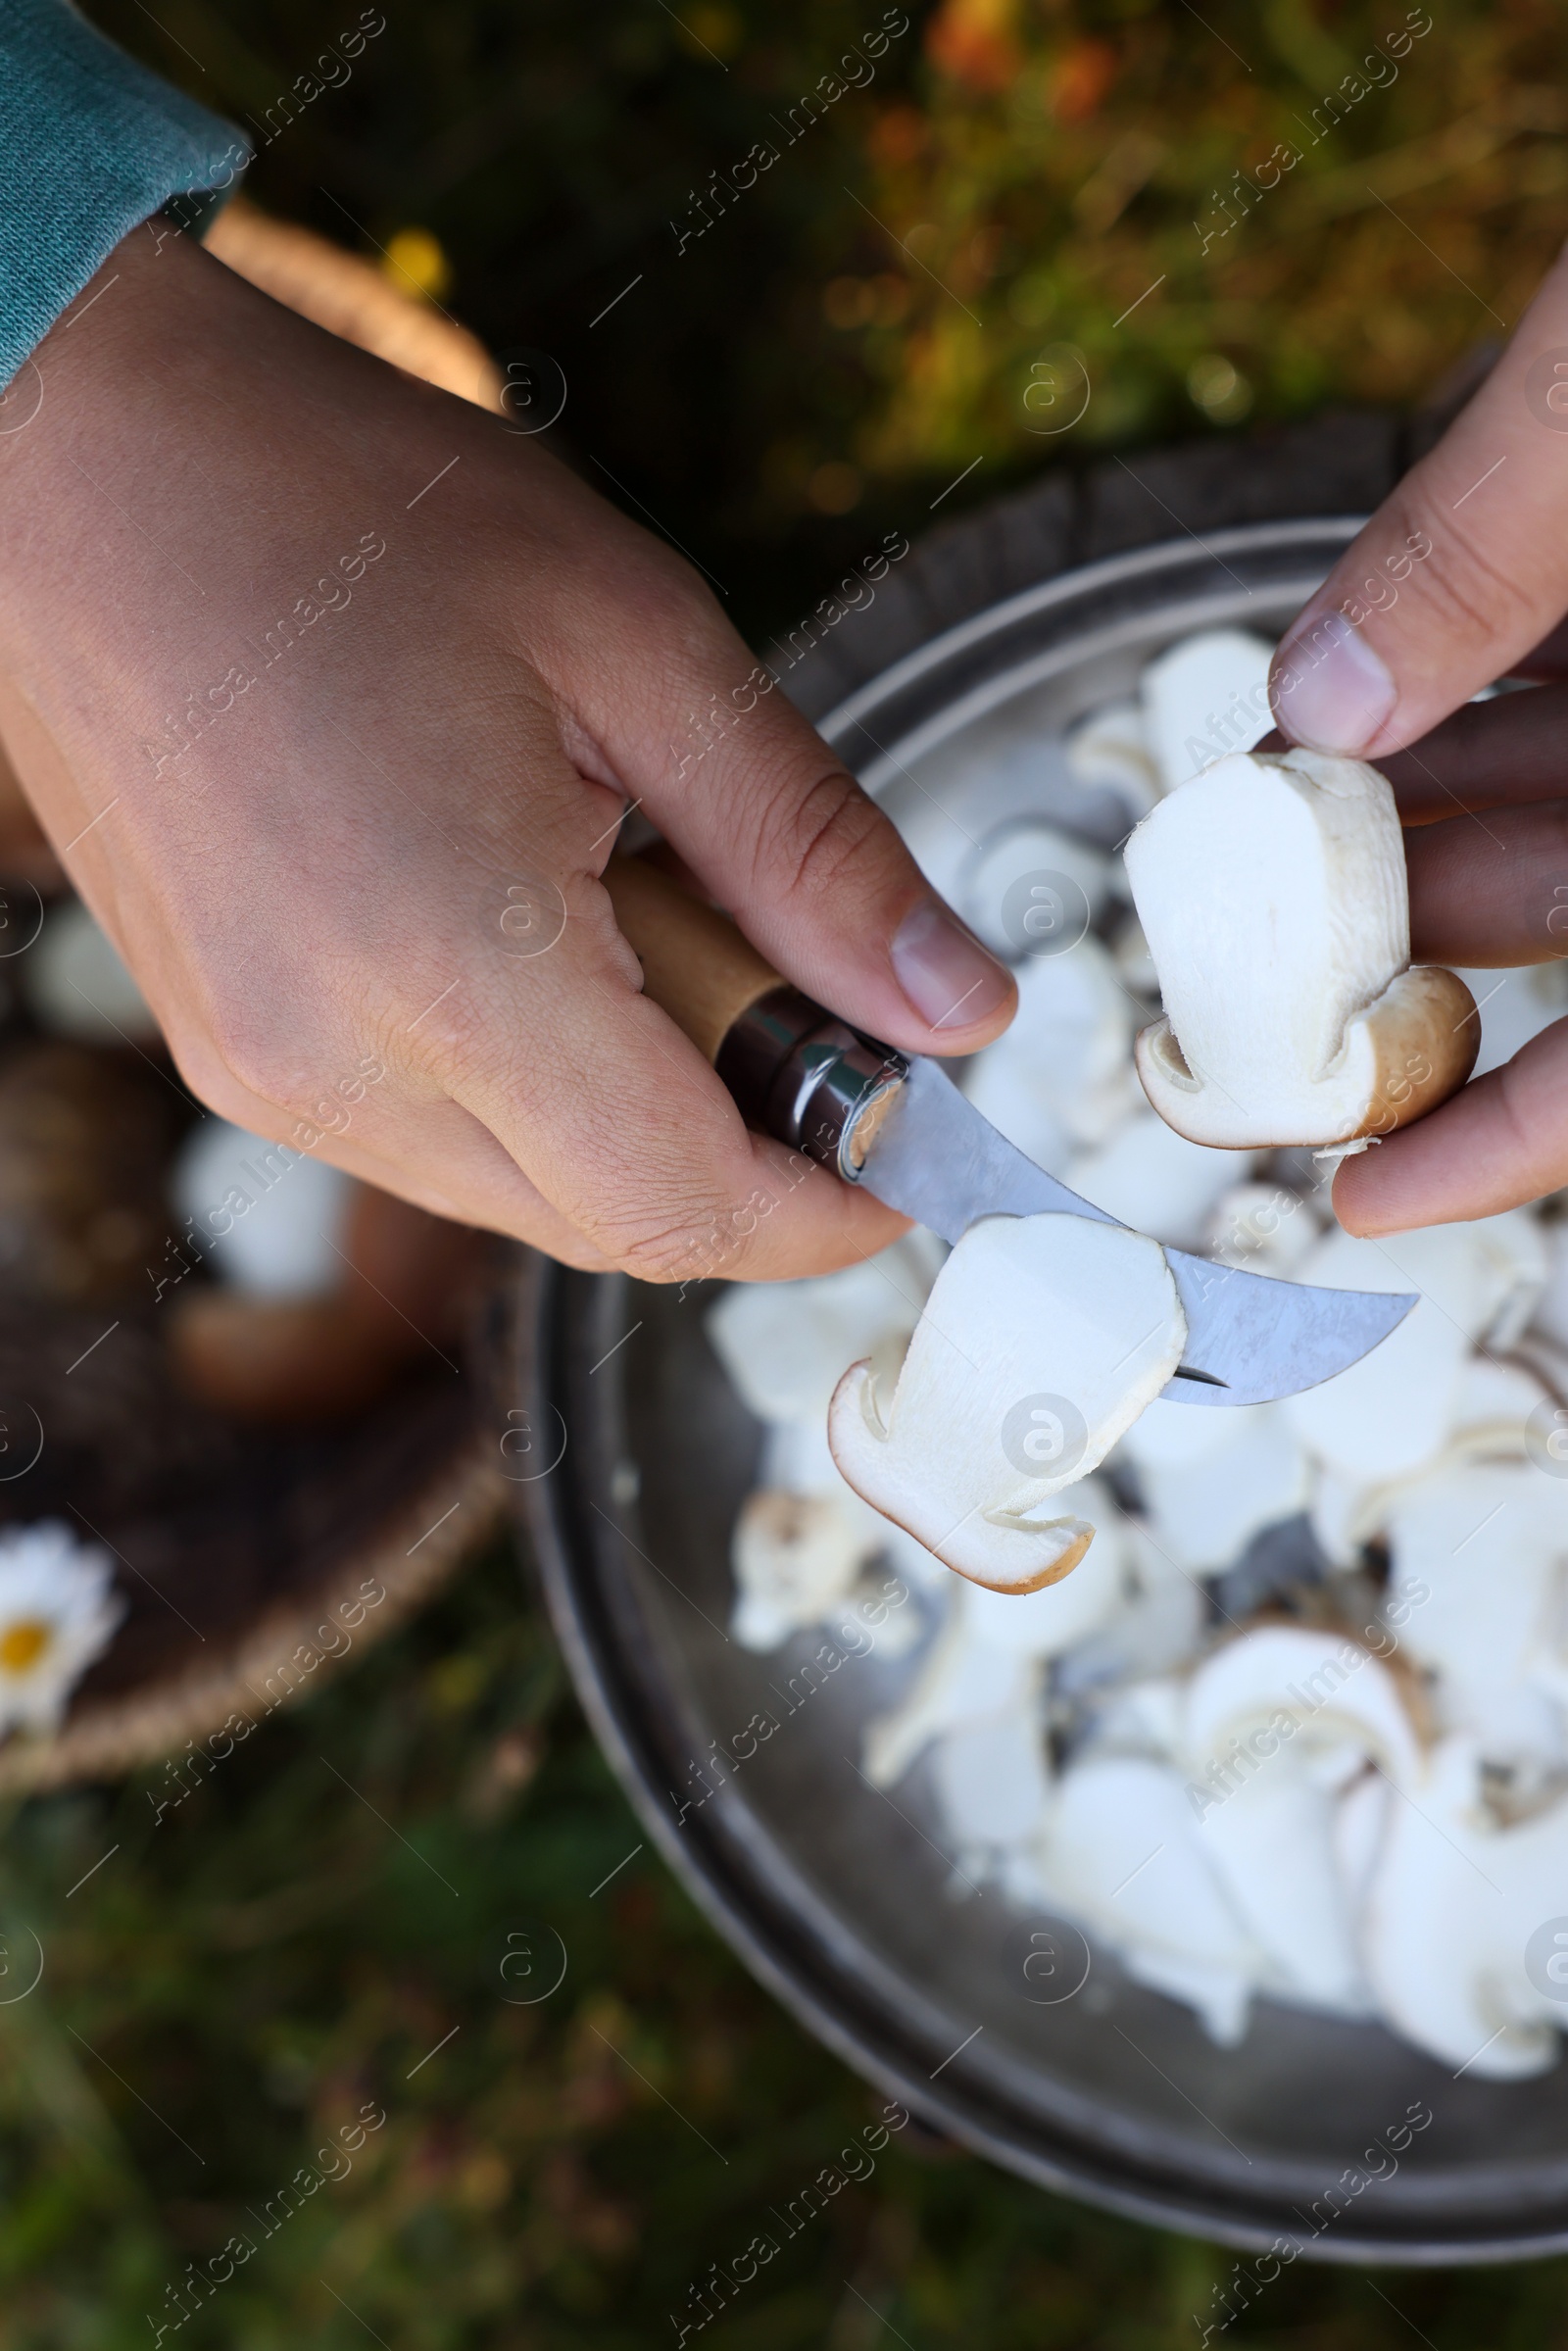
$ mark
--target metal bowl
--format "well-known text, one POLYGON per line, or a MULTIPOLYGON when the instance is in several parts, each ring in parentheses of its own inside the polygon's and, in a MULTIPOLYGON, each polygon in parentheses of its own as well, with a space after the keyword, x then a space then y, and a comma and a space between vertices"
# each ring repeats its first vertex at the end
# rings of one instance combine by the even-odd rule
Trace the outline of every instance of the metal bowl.
MULTIPOLYGON (((1187 2009, 1126 1979, 1108 1950, 1088 1951, 1076 1931, 1014 1911, 996 1889, 958 1901, 920 1771, 883 1796, 856 1769, 862 1724, 902 1695, 914 1665, 866 1656, 808 1670, 820 1635, 759 1657, 728 1640, 730 1527, 752 1481, 760 1437, 704 1338, 711 1284, 678 1293, 535 1262, 524 1286, 517 1426, 534 1433, 514 1470, 560 1637, 594 1726, 662 1852, 753 1972, 832 2050, 933 2126, 1030 2180, 1126 2214, 1251 2249, 1285 2241, 1315 2259, 1438 2264, 1512 2259, 1568 2248, 1568 2098, 1562 2074, 1505 2085, 1454 2075, 1383 2030, 1262 2000, 1239 2048, 1217 2048, 1187 2009), (779 1727, 759 1744, 754 1716, 779 1727)), ((1120 805, 1075 787, 1057 749, 1063 728, 1089 709, 1130 691, 1149 657, 1199 626, 1233 623, 1275 634, 1315 587, 1357 525, 1348 520, 1252 527, 1143 551, 1054 579, 943 635, 844 703, 821 726, 904 831, 932 879, 951 888, 974 838, 1024 812, 1043 812, 1107 842, 1126 829, 1120 805)))

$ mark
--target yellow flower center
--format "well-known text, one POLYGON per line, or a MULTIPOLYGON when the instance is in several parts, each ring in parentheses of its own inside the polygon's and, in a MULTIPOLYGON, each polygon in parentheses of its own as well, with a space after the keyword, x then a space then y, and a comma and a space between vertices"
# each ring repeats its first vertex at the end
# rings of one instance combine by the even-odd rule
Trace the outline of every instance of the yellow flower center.
POLYGON ((13 1621, 0 1632, 0 1670, 16 1675, 24 1674, 31 1668, 51 1643, 53 1637, 52 1627, 45 1621, 24 1618, 13 1621))

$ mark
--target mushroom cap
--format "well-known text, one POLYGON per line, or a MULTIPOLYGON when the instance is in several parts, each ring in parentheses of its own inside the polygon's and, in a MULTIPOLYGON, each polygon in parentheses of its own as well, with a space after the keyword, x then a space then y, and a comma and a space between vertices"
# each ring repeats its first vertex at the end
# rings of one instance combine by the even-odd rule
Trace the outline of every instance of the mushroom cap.
POLYGON ((1024 944, 1007 929, 1002 914, 1010 885, 1028 875, 1048 872, 1063 874, 1081 892, 1084 904, 1075 910, 1090 921, 1098 916, 1109 892, 1111 864, 1106 853, 1075 834, 1069 834, 1041 819, 1030 816, 1009 821, 988 835, 971 855, 958 889, 958 908, 983 942, 996 954, 1010 961, 1018 956, 1024 944))
POLYGON ((1090 1523, 1048 1511, 1049 1498, 1093 1468, 1176 1370, 1186 1339, 1186 1322, 1162 1249, 1143 1235, 1073 1215, 982 1218, 961 1237, 935 1283, 889 1401, 865 1362, 852 1366, 833 1396, 828 1427, 834 1457, 850 1485, 957 1572, 998 1589, 1026 1592, 1053 1582, 1078 1564, 1094 1535, 1090 1523))
POLYGON ((1480 1040, 1470 992, 1450 972, 1409 965, 1407 892, 1402 841, 1391 785, 1365 763, 1296 750, 1225 758, 1171 795, 1136 829, 1125 850, 1128 874, 1160 979, 1165 1012, 1137 1042, 1138 1072, 1153 1107, 1190 1140, 1226 1148, 1322 1146, 1392 1131, 1446 1098, 1468 1076, 1480 1040))
POLYGON ((220 1280, 258 1296, 275 1298, 318 1297, 338 1289, 344 1278, 344 1258, 341 1247, 355 1181, 338 1167, 213 1117, 193 1129, 175 1162, 170 1189, 179 1212, 194 1222, 208 1247, 209 1262, 220 1280))
POLYGON ((1144 710, 1138 702, 1126 701, 1101 708, 1073 727, 1066 738, 1065 753, 1067 767, 1076 781, 1093 787, 1107 787, 1118 795, 1134 820, 1152 808, 1163 786, 1150 744, 1144 710))
POLYGON ((1270 1771, 1283 1744, 1297 1751, 1349 1747, 1376 1760, 1398 1788, 1412 1788, 1421 1778, 1420 1749, 1393 1675, 1365 1645, 1332 1631, 1271 1624, 1254 1627, 1222 1645, 1195 1671, 1187 1687, 1181 1736, 1182 1750, 1192 1771, 1225 1801, 1229 1777, 1241 1783, 1270 1771))

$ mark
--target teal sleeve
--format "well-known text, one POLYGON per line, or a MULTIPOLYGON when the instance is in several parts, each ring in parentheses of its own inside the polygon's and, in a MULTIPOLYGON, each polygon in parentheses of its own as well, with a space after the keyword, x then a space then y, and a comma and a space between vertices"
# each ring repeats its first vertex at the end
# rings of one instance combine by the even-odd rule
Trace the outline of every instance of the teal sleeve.
POLYGON ((0 389, 10 382, 56 318, 70 306, 122 238, 174 196, 227 189, 248 159, 249 145, 225 123, 129 59, 61 0, 0 0, 0 389))

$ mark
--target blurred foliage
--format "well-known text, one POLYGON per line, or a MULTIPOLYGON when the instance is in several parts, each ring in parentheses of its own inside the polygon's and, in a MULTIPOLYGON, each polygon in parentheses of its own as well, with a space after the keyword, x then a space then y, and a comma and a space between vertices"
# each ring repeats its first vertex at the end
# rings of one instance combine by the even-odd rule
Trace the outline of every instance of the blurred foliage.
MULTIPOLYGON (((654 1860, 568 1696, 548 1629, 497 1545, 423 1621, 258 1732, 154 1825, 171 1782, 151 1771, 122 1789, 36 1800, 7 1824, 0 1913, 8 1984, 27 1982, 31 1929, 46 1957, 38 1989, 0 2008, 0 2338, 6 2351, 146 2351, 163 2322, 185 2351, 352 2351, 372 2336, 393 2351, 654 2351, 713 2262, 729 2263, 881 2109, 880 2097, 813 2046, 750 1981, 654 1860), (342 2172, 321 2150, 368 2106, 386 2115, 337 2179, 282 2218, 278 2191, 302 2167, 342 2172), (208 2300, 168 2291, 239 2231, 258 2248, 208 2300), (510 1935, 529 1935, 534 1975, 501 1974, 510 1935)), ((910 2129, 900 2134, 699 2338, 723 2351, 1191 2351, 1233 2257, 1051 2199, 910 2129)), ((1568 2342, 1567 2263, 1447 2277, 1288 2269, 1221 2341, 1294 2351, 1387 2351, 1421 2338, 1441 2351, 1556 2351, 1568 2342)))
MULTIPOLYGON (((879 0, 388 0, 384 32, 262 151, 250 184, 258 201, 395 264, 505 353, 548 349, 570 385, 558 441, 592 479, 604 468, 720 577, 744 625, 785 621, 889 521, 917 529, 940 490, 979 458, 952 507, 1101 447, 1289 416, 1330 397, 1413 404, 1477 342, 1511 325, 1563 233, 1568 183, 1560 11, 1542 0, 1447 0, 1378 88, 1403 9, 1228 0, 941 0, 792 142, 780 122, 880 17, 879 0), (761 140, 779 159, 721 210, 715 184, 761 140), (678 247, 704 189, 713 226, 678 247), (1301 159, 1259 193, 1282 141, 1301 159)), ((157 1827, 147 1783, 33 1802, 7 1823, 0 1918, 13 1978, 37 1932, 47 1960, 38 1990, 0 2008, 0 2342, 4 2351, 113 2351, 165 2339, 250 2351, 380 2340, 395 2351, 613 2351, 675 2341, 668 2313, 871 2117, 876 2101, 755 1987, 647 1852, 567 1694, 547 1631, 498 1550, 418 1625, 260 1732, 157 1827), (367 2100, 388 2120, 272 2236, 250 2220, 367 2100), (498 1966, 509 1931, 563 1937, 566 1979, 537 2006, 508 2006, 498 1966), (240 2229, 260 2250, 175 2335, 167 2288, 240 2229)), ((718 2349, 1173 2351, 1193 2344, 1231 2257, 1070 2207, 907 2132, 706 2334, 718 2349)), ((1224 2339, 1296 2350, 1568 2351, 1567 2265, 1448 2277, 1291 2270, 1224 2339)), ((91 13, 150 63, 253 129, 358 12, 272 0, 97 0, 91 13)))
MULTIPOLYGON (((446 303, 500 352, 544 348, 566 369, 569 401, 555 437, 603 488, 607 471, 712 570, 753 631, 789 620, 839 558, 851 559, 892 522, 914 531, 956 473, 984 459, 943 514, 1078 452, 1291 416, 1333 398, 1414 404, 1475 344, 1511 326, 1568 227, 1568 99, 1556 0, 1445 0, 1431 12, 1393 0, 942 0, 870 57, 884 0, 399 0, 352 71, 263 145, 249 184, 260 201, 370 253, 413 227, 435 237, 452 269, 446 303), (778 152, 748 189, 734 173, 759 141, 778 152)), ((358 11, 283 0, 96 0, 92 13, 127 44, 259 138, 282 118, 276 102, 358 11)))

